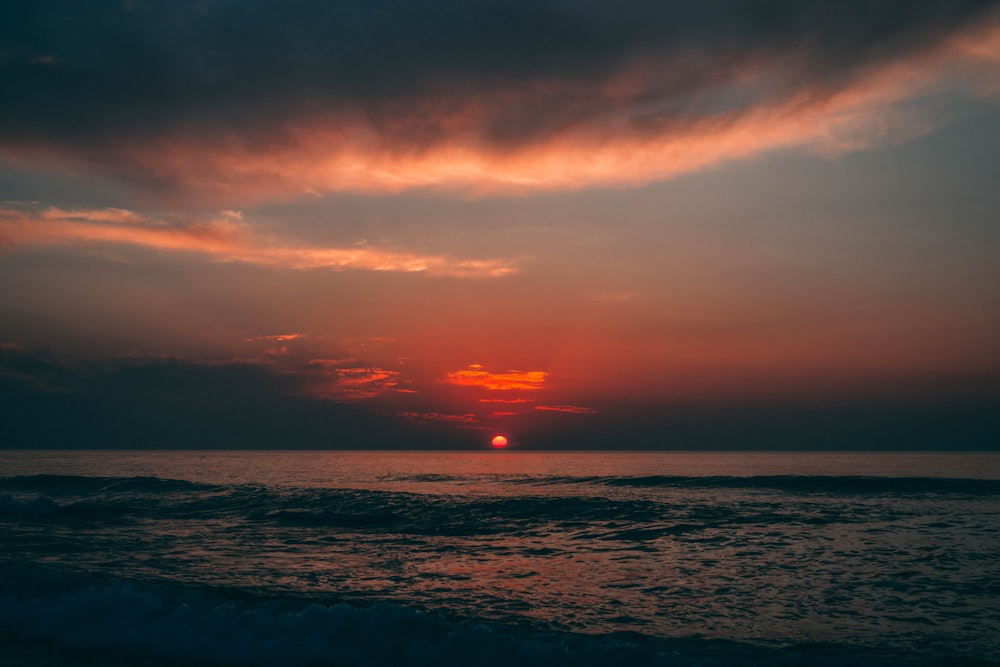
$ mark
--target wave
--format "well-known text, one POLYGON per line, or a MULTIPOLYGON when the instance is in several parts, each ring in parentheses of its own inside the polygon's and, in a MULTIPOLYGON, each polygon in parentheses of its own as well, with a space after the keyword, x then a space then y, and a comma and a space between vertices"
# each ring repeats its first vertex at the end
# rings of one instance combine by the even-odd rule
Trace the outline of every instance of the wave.
POLYGON ((89 502, 62 503, 45 496, 27 499, 17 498, 9 494, 0 496, 0 517, 40 521, 71 522, 128 522, 130 515, 136 514, 136 508, 127 504, 116 502, 107 503, 89 502))
POLYGON ((106 652, 104 665, 131 664, 152 658, 229 665, 336 665, 346 667, 372 667, 386 665, 466 665, 546 667, 622 664, 659 666, 728 665, 814 665, 818 667, 867 664, 922 665, 940 664, 941 656, 899 655, 887 650, 836 645, 764 646, 702 638, 663 639, 628 633, 597 635, 566 633, 494 624, 474 619, 451 619, 430 611, 384 603, 364 607, 313 599, 263 599, 238 591, 198 589, 113 579, 93 580, 85 574, 9 566, 0 568, 0 637, 25 644, 57 642, 63 651, 92 656, 94 650, 106 652))
POLYGON ((59 505, 50 498, 44 497, 39 497, 26 500, 20 500, 8 494, 0 496, 0 516, 27 517, 46 517, 54 514, 59 510, 59 505))
POLYGON ((28 519, 43 521, 77 521, 81 522, 108 521, 128 522, 135 515, 149 516, 153 508, 168 504, 168 497, 180 498, 223 488, 180 480, 168 480, 152 477, 93 477, 58 475, 33 475, 0 478, 0 491, 14 492, 0 494, 0 517, 28 519), (24 497, 26 493, 40 494, 33 497, 24 497))
MULTIPOLYGON (((1000 495, 1000 480, 971 478, 901 477, 799 475, 730 476, 684 476, 662 475, 634 476, 519 476, 486 476, 485 481, 519 485, 544 486, 569 486, 596 485, 610 487, 715 489, 769 489, 796 493, 891 494, 919 494, 928 493, 978 495, 1000 495)), ((159 494, 175 492, 216 491, 233 487, 146 476, 134 477, 93 477, 47 474, 9 477, 0 477, 0 489, 15 491, 37 491, 50 494, 87 494, 109 492, 154 493, 159 494)), ((471 483, 481 480, 450 475, 399 476, 398 481, 426 483, 430 485, 459 481, 471 483)), ((387 477, 382 480, 389 483, 397 478, 387 477)), ((263 488, 244 484, 242 488, 263 488)))
POLYGON ((459 537, 477 535, 517 534, 556 527, 579 537, 637 542, 684 535, 712 527, 754 524, 789 525, 866 522, 887 517, 861 505, 844 506, 840 498, 887 495, 958 494, 982 497, 1000 495, 1000 481, 923 478, 823 477, 808 476, 712 477, 653 476, 631 477, 553 477, 517 478, 513 483, 563 487, 553 494, 496 495, 440 493, 419 493, 366 489, 271 487, 245 484, 211 485, 149 477, 116 478, 42 475, 0 478, 0 521, 59 522, 68 525, 100 522, 125 524, 143 520, 214 520, 243 525, 328 529, 352 533, 390 533, 400 535, 459 537), (726 501, 722 496, 705 501, 704 490, 769 491, 800 495, 827 494, 837 498, 836 512, 822 512, 812 503, 780 503, 748 493, 726 501), (666 489, 691 490, 691 495, 593 493, 582 488, 589 485, 604 488, 666 489))
POLYGON ((153 492, 160 493, 176 491, 214 490, 218 486, 182 480, 161 478, 148 476, 126 477, 112 477, 40 474, 8 477, 0 477, 0 489, 16 491, 40 491, 51 494, 66 494, 70 495, 103 492, 153 492))
POLYGON ((0 491, 14 491, 0 497, 0 515, 28 520, 125 520, 129 515, 158 519, 195 519, 207 516, 268 524, 344 528, 360 531, 389 529, 403 533, 453 536, 507 532, 531 523, 569 520, 619 520, 626 515, 633 520, 652 520, 662 514, 656 502, 572 496, 463 497, 446 494, 422 494, 377 490, 280 487, 253 485, 214 486, 153 478, 101 478, 34 476, 0 479, 0 491), (31 493, 41 494, 31 499, 25 495, 31 493))
POLYGON ((601 477, 597 476, 577 477, 556 476, 540 478, 518 479, 517 483, 539 485, 579 485, 592 484, 616 487, 648 488, 653 487, 673 488, 738 489, 767 489, 798 493, 891 494, 921 494, 930 493, 976 495, 1000 495, 1000 480, 916 477, 826 476, 802 475, 735 476, 681 476, 651 475, 627 477, 601 477))

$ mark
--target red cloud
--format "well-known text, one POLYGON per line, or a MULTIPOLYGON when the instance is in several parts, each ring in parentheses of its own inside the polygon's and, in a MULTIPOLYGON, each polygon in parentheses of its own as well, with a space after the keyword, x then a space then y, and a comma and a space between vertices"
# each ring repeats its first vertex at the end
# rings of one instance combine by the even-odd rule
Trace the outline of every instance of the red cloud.
POLYGON ((308 364, 311 366, 322 368, 335 368, 347 364, 356 362, 356 359, 352 358, 336 359, 317 358, 309 360, 308 364))
POLYGON ((437 412, 402 412, 399 416, 422 423, 435 422, 442 422, 456 424, 474 424, 478 423, 478 419, 475 414, 469 413, 460 415, 437 412))
POLYGON ((555 405, 551 406, 545 405, 539 405, 534 407, 535 410, 549 411, 573 414, 596 414, 597 410, 592 408, 579 406, 567 405, 555 405))
POLYGON ((394 391, 398 385, 398 372, 375 367, 356 367, 342 368, 325 362, 337 360, 312 360, 308 366, 316 374, 311 382, 311 393, 320 397, 336 399, 372 399, 394 391))
POLYGON ((397 377, 399 373, 395 371, 369 367, 370 368, 340 368, 336 370, 339 380, 340 386, 360 386, 383 382, 397 377))

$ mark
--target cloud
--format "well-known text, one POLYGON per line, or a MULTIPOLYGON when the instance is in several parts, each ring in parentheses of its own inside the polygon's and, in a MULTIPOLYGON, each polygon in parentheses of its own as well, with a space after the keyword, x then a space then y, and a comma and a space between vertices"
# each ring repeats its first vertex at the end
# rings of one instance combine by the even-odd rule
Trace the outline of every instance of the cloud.
MULTIPOLYGON (((39 217, 44 220, 63 221, 80 221, 104 223, 131 224, 145 224, 149 222, 144 216, 129 210, 111 207, 99 209, 87 209, 67 210, 56 207, 50 207, 40 212, 39 217)), ((226 217, 240 217, 229 211, 225 212, 226 217)))
POLYGON ((286 246, 276 239, 257 236, 242 220, 242 215, 227 210, 214 219, 191 221, 169 221, 146 217, 127 210, 115 208, 84 210, 65 210, 51 207, 41 211, 19 208, 0 208, 0 237, 9 238, 11 246, 114 244, 144 247, 161 251, 194 253, 207 256, 213 260, 301 270, 316 269, 406 272, 458 277, 500 277, 517 272, 514 261, 497 259, 463 259, 354 246, 347 248, 286 246))
POLYGON ((5 16, 3 73, 7 95, 0 111, 0 160, 68 168, 91 165, 153 193, 244 200, 333 191, 395 191, 417 187, 456 188, 473 192, 545 190, 646 182, 783 147, 804 147, 828 153, 904 140, 933 128, 933 122, 903 113, 897 103, 962 80, 975 89, 995 84, 998 56, 996 0, 844 0, 760 0, 737 3, 697 0, 663 3, 565 3, 554 0, 501 0, 482 2, 303 2, 290 6, 185 0, 146 3, 132 11, 60 0, 42 6, 24 2, 5 16), (976 80, 954 74, 987 67, 976 80), (37 56, 43 53, 59 66, 39 66, 37 56))
MULTIPOLYGON (((399 383, 399 372, 376 367, 336 367, 329 364, 317 364, 310 362, 308 370, 319 371, 320 377, 308 379, 310 387, 309 394, 316 396, 337 399, 371 399, 380 397, 395 391, 399 383)), ((310 373, 306 372, 304 376, 309 377, 310 373)))
POLYGON ((0 395, 5 386, 27 388, 33 391, 44 392, 63 392, 76 390, 79 386, 79 379, 75 373, 58 361, 47 347, 25 346, 13 341, 0 342, 0 395))
POLYGON ((288 334, 279 334, 258 336, 247 338, 248 342, 264 341, 283 342, 290 342, 299 339, 308 337, 308 334, 298 333, 292 333, 288 334))
POLYGON ((354 363, 358 360, 354 358, 333 359, 327 358, 315 358, 309 360, 308 365, 323 368, 333 368, 345 366, 345 365, 354 363))
POLYGON ((363 368, 339 368, 335 371, 340 378, 340 384, 346 386, 364 386, 394 378, 398 376, 398 372, 372 367, 365 367, 363 368))
POLYGON ((434 428, 385 412, 376 413, 364 402, 322 400, 309 392, 311 377, 271 365, 250 361, 217 361, 198 363, 171 357, 133 356, 72 364, 60 360, 43 347, 0 344, 0 405, 17 419, 5 420, 0 428, 0 448, 85 448, 174 449, 178 448, 241 449, 264 448, 439 448, 474 444, 465 429, 434 428))
POLYGON ((575 414, 596 414, 597 410, 592 408, 579 406, 567 405, 538 405, 533 407, 536 410, 575 414))
POLYGON ((421 423, 440 422, 459 425, 472 424, 477 424, 479 420, 477 416, 471 413, 463 414, 453 414, 437 412, 401 412, 398 416, 421 423))
MULTIPOLYGON (((458 409, 420 408, 401 415, 399 408, 372 409, 370 402, 320 400, 308 390, 315 376, 253 361, 190 362, 176 357, 145 355, 68 364, 43 347, 8 341, 0 342, 0 404, 13 418, 0 422, 0 448, 129 448, 134 449, 219 448, 482 448, 482 427, 475 414, 458 409)), ((810 448, 839 450, 898 448, 940 449, 943 436, 958 449, 995 450, 1000 437, 1000 377, 985 375, 923 378, 914 394, 912 378, 879 397, 815 402, 812 398, 749 408, 744 404, 657 404, 610 408, 588 419, 539 419, 532 425, 518 424, 518 439, 530 447, 601 449, 618 446, 633 449, 801 449, 806 442, 810 448)))
POLYGON ((0 229, 9 235, 20 245, 42 245, 84 243, 112 243, 142 246, 162 250, 198 252, 227 257, 249 250, 240 238, 239 230, 233 221, 223 218, 184 224, 174 224, 148 219, 126 210, 114 208, 87 210, 67 210, 51 207, 38 212, 28 209, 0 208, 0 229))
POLYGON ((548 374, 544 371, 527 371, 511 370, 501 373, 495 373, 488 371, 481 364, 473 364, 464 369, 448 373, 445 380, 446 383, 462 386, 478 387, 490 390, 508 391, 513 390, 527 390, 531 391, 542 389, 548 374))

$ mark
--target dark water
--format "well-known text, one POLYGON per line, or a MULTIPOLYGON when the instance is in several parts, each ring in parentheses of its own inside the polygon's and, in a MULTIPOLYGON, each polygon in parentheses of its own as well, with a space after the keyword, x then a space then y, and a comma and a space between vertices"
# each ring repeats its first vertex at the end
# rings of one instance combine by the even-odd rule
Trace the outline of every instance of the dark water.
POLYGON ((99 650, 101 664, 127 664, 141 658, 230 664, 414 665, 474 665, 982 664, 1000 660, 1000 459, 997 455, 667 454, 390 453, 0 452, 0 638, 24 644, 55 641, 68 660, 99 650))

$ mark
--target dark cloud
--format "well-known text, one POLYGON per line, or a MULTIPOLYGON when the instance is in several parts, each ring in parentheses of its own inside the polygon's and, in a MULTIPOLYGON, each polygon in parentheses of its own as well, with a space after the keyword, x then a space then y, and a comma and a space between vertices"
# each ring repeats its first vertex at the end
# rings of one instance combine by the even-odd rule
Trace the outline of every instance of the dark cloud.
POLYGON ((12 388, 18 386, 33 392, 56 392, 72 390, 78 387, 78 375, 58 362, 47 347, 27 348, 15 342, 0 343, 0 386, 12 388))
POLYGON ((851 400, 791 400, 763 405, 720 402, 697 405, 609 406, 585 420, 571 414, 539 423, 517 440, 524 447, 546 449, 703 450, 864 451, 890 450, 993 451, 1000 446, 1000 383, 994 376, 985 392, 950 400, 918 400, 884 396, 877 399, 851 400))
MULTIPOLYGON (((511 150, 583 125, 595 125, 607 131, 657 132, 669 124, 752 108, 756 103, 803 94, 826 95, 878 65, 930 47, 997 7, 998 0, 787 1, 573 2, 554 0, 463 2, 346 1, 140 0, 133 3, 52 0, 6 3, 0 34, 0 149, 63 149, 139 178, 129 167, 129 152, 146 140, 194 136, 239 143, 261 152, 293 140, 282 133, 300 120, 319 117, 358 118, 386 144, 400 151, 418 151, 465 132, 470 143, 511 150)), ((174 174, 146 175, 166 188, 174 174)))
POLYGON ((5 414, 17 416, 0 426, 0 440, 6 448, 330 448, 446 448, 470 444, 470 436, 433 425, 415 426, 400 418, 355 406, 312 398, 304 394, 301 378, 258 363, 193 363, 171 358, 129 358, 84 365, 63 364, 45 349, 26 349, 8 344, 0 349, 0 398, 5 414))

